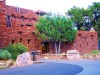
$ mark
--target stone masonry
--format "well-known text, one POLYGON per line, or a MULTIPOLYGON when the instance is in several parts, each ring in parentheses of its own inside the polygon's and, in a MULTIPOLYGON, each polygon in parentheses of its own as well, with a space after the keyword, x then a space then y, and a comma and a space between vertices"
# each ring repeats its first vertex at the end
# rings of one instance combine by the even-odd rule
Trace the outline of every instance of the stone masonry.
POLYGON ((1 48, 9 44, 10 43, 14 44, 19 42, 23 44, 29 48, 29 50, 40 50, 40 42, 35 36, 34 31, 36 30, 35 25, 35 24, 37 21, 39 16, 34 12, 31 10, 29 10, 22 8, 11 6, 9 6, 5 4, 5 0, 1 0, 3 1, 0 1, 0 48, 1 48))
MULTIPOLYGON (((0 48, 1 48, 5 46, 10 44, 8 43, 10 43, 14 44, 19 42, 28 47, 29 50, 41 50, 41 41, 35 36, 34 31, 36 30, 35 25, 36 22, 38 21, 39 15, 38 15, 34 12, 32 11, 34 10, 30 10, 22 8, 11 6, 6 5, 6 4, 5 0, 0 0, 0 48)), ((97 32, 82 31, 78 31, 77 36, 74 41, 75 42, 70 43, 66 42, 62 42, 61 48, 61 52, 66 54, 67 50, 71 50, 75 49, 79 51, 81 54, 89 52, 93 50, 97 50, 98 48, 98 39, 97 32)), ((47 45, 49 50, 47 51, 50 53, 54 53, 54 43, 52 42, 47 43, 50 45, 47 45)))
MULTIPOLYGON (((68 51, 66 50, 71 50, 75 49, 79 51, 80 54, 92 52, 90 51, 94 50, 98 50, 98 36, 97 32, 83 31, 78 31, 77 35, 75 39, 72 43, 64 42, 62 42, 61 47, 61 51, 62 53, 66 53, 68 51)), ((55 43, 51 42, 50 41, 49 46, 50 53, 54 53, 54 44, 55 43)))

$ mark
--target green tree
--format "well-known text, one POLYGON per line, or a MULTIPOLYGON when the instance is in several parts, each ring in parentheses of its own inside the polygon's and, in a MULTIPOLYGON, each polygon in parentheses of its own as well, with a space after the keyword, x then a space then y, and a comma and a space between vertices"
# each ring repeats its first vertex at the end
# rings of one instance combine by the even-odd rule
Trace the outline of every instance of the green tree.
POLYGON ((64 41, 72 42, 74 39, 76 35, 77 29, 76 31, 73 25, 74 24, 72 20, 68 18, 64 17, 66 16, 56 15, 51 15, 53 14, 49 15, 48 15, 44 17, 41 17, 37 23, 36 26, 37 29, 36 34, 39 38, 45 41, 47 40, 50 41, 55 41, 55 53, 60 53, 61 51, 60 47, 61 49, 61 42, 64 41), (58 46, 57 44, 58 42, 58 46))
POLYGON ((76 7, 75 6, 69 10, 68 11, 66 14, 68 14, 68 17, 69 15, 74 22, 78 30, 83 30, 81 29, 89 30, 92 26, 91 25, 91 21, 93 21, 93 15, 90 9, 87 9, 76 7))
POLYGON ((74 23, 76 26, 78 30, 82 30, 82 29, 86 30, 90 30, 92 26, 98 33, 99 39, 100 37, 100 2, 94 2, 90 7, 89 5, 87 9, 76 7, 75 6, 73 7, 69 10, 68 11, 66 14, 71 17, 71 18, 74 22, 74 23))
POLYGON ((98 32, 99 40, 100 38, 100 2, 94 2, 90 7, 89 5, 88 10, 89 8, 94 16, 94 21, 93 25, 94 29, 98 32))

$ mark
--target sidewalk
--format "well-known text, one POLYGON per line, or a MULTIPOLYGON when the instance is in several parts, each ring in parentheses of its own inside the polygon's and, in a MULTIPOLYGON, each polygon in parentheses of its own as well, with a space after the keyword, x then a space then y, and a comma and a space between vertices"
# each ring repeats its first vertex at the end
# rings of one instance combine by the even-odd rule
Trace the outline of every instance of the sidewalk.
POLYGON ((82 67, 83 67, 83 71, 77 74, 78 75, 100 75, 100 60, 65 60, 67 61, 63 60, 46 60, 46 62, 51 62, 64 63, 71 64, 78 65, 82 67))

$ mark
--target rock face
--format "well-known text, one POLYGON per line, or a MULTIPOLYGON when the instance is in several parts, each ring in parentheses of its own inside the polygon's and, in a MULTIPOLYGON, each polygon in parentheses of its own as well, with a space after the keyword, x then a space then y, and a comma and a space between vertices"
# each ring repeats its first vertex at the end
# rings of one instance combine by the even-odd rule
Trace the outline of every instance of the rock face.
POLYGON ((67 59, 71 60, 76 59, 74 60, 79 59, 80 59, 80 55, 78 51, 76 50, 68 50, 67 53, 67 59))
POLYGON ((19 54, 16 60, 16 66, 25 66, 33 64, 33 62, 31 58, 31 56, 29 52, 26 52, 24 53, 20 55, 19 54))
POLYGON ((1 48, 9 44, 10 43, 14 44, 19 42, 28 47, 29 50, 40 50, 40 42, 36 37, 34 33, 35 29, 36 31, 35 24, 37 21, 39 16, 34 12, 32 11, 34 10, 30 10, 22 8, 17 7, 9 6, 5 4, 5 0, 1 1, 0 2, 0 48, 1 48))

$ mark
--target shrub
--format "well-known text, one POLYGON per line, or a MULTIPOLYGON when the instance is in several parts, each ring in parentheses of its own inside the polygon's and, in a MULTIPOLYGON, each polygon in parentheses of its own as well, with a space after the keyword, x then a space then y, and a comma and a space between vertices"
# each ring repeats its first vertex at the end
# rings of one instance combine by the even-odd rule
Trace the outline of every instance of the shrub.
POLYGON ((6 50, 2 50, 1 48, 0 53, 0 60, 6 60, 11 58, 12 57, 11 53, 6 50))
POLYGON ((16 60, 16 59, 18 55, 23 53, 27 51, 28 48, 20 43, 16 43, 18 44, 8 44, 10 45, 5 47, 2 49, 7 49, 11 54, 12 52, 12 59, 15 60, 16 60))
POLYGON ((99 54, 100 52, 99 50, 94 50, 90 53, 95 54, 99 54))

